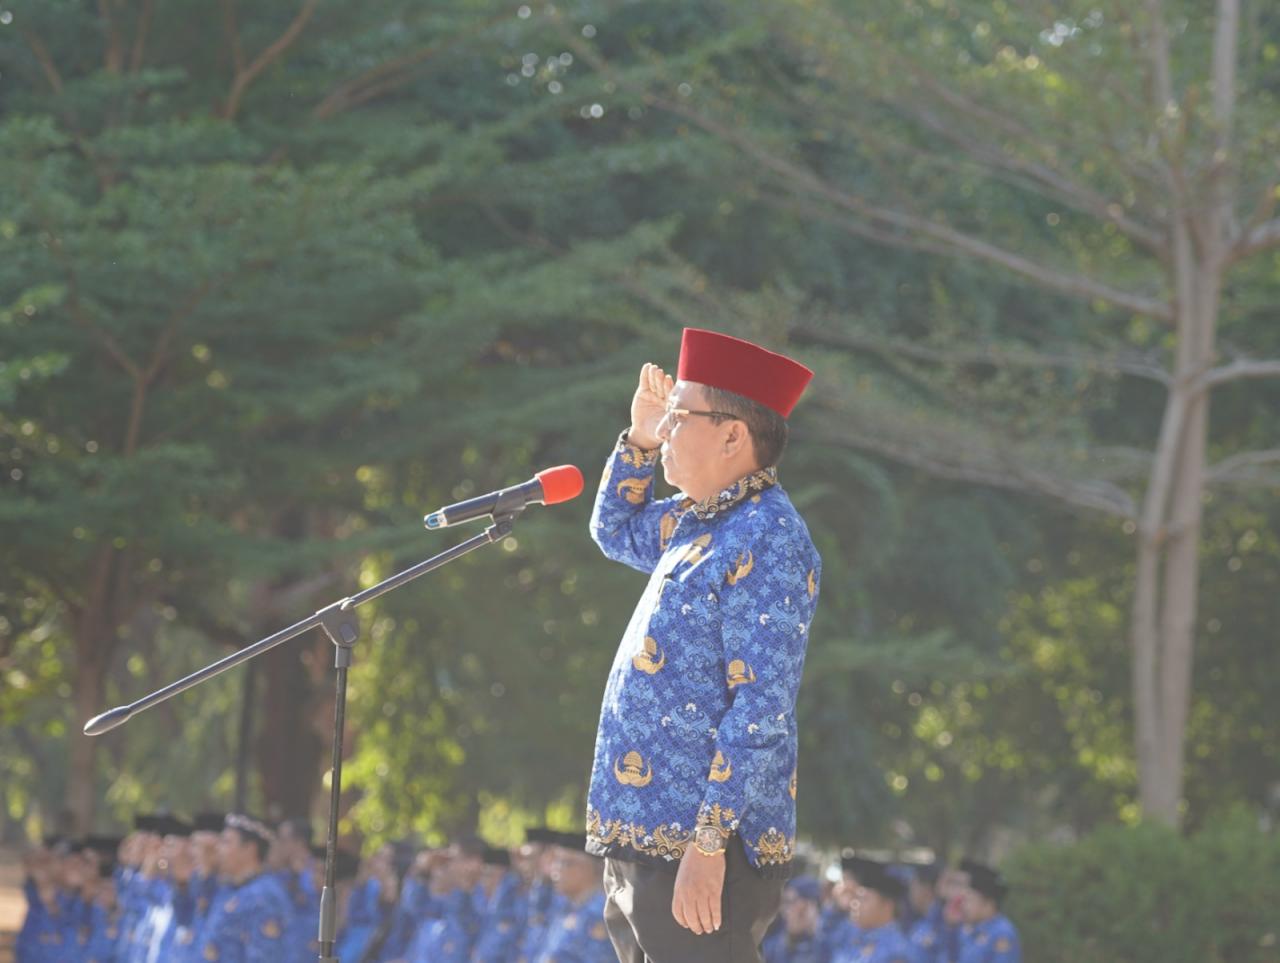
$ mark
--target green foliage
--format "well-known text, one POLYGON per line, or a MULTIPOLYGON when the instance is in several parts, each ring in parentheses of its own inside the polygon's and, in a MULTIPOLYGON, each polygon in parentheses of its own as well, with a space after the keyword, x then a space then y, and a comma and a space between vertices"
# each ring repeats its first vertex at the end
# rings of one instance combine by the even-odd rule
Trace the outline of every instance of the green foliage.
MULTIPOLYGON (((981 353, 1160 349, 1165 329, 1104 306, 1037 294, 997 270, 847 231, 833 209, 796 206, 796 183, 692 121, 703 110, 822 176, 1073 267, 1103 269, 1115 283, 1158 284, 1149 262, 1114 230, 967 165, 938 166, 938 142, 891 106, 907 75, 889 62, 902 55, 1032 121, 1047 150, 1079 151, 1079 172, 1123 199, 1130 186, 1085 137, 1065 144, 1057 126, 1127 109, 1096 97, 1092 69, 1139 70, 1123 33, 1088 27, 1103 52, 1068 63, 1024 5, 875 3, 844 29, 851 5, 771 2, 535 5, 526 19, 506 2, 321 4, 296 42, 251 84, 236 116, 224 117, 233 57, 215 4, 159 4, 138 70, 106 71, 98 4, 71 0, 11 6, 60 71, 56 93, 31 42, 0 27, 5 86, 0 128, 0 710, 7 819, 50 818, 65 798, 86 655, 103 656, 102 704, 124 702, 449 544, 417 529, 423 510, 574 461, 592 478, 621 427, 639 363, 673 363, 681 324, 709 325, 790 349, 818 370, 781 472, 824 554, 825 581, 801 697, 800 824, 820 843, 889 843, 905 832, 945 853, 978 847, 1001 829, 1028 835, 1133 816, 1124 614, 1130 549, 1124 536, 1029 499, 926 476, 857 443, 866 436, 964 452, 991 473, 1031 460, 1052 476, 1134 487, 1161 400, 1150 385, 1084 366, 993 363, 981 353), (109 603, 95 602, 93 572, 110 560, 109 603), (106 621, 86 638, 86 612, 106 621)), ((580 812, 604 677, 641 583, 589 543, 586 499, 523 519, 514 538, 369 606, 352 680, 349 826, 373 842, 413 831, 432 839, 477 822, 498 837, 530 817, 571 827, 580 812)), ((1207 532, 1205 632, 1192 725, 1191 807, 1198 817, 1238 801, 1263 804, 1279 741, 1267 680, 1275 678, 1273 508, 1232 502, 1207 532)), ((204 686, 105 739, 93 786, 116 822, 146 804, 192 809, 229 802, 240 677, 204 686)), ((277 731, 297 786, 321 788, 331 655, 323 642, 291 642, 259 691, 259 743, 277 731)), ((1227 295, 1233 335, 1263 351, 1280 349, 1270 321, 1280 273, 1257 266, 1227 295)), ((1271 445, 1275 389, 1249 387, 1214 409, 1222 444, 1271 445)), ((239 4, 240 42, 249 60, 282 34, 296 2, 239 4)), ((297 805, 272 783, 273 757, 260 748, 254 807, 297 805)), ((1255 106, 1260 144, 1276 130, 1265 96, 1255 106)))
POLYGON ((1026 958, 1041 963, 1090 959, 1129 963, 1271 963, 1280 958, 1280 941, 1275 910, 1280 894, 1280 837, 1259 828, 1256 818, 1239 811, 1187 837, 1165 827, 1144 824, 1129 828, 1106 827, 1071 845, 1044 844, 1022 848, 1006 868, 1013 887, 1006 910, 1019 926, 1026 958))

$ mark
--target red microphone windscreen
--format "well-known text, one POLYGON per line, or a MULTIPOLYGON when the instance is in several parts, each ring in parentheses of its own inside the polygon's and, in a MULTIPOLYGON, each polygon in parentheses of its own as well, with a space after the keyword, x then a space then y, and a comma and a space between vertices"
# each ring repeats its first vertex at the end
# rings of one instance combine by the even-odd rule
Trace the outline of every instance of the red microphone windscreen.
POLYGON ((540 483, 544 494, 543 505, 550 505, 569 500, 580 494, 584 486, 584 480, 581 472, 576 466, 564 465, 539 471, 535 476, 540 483))

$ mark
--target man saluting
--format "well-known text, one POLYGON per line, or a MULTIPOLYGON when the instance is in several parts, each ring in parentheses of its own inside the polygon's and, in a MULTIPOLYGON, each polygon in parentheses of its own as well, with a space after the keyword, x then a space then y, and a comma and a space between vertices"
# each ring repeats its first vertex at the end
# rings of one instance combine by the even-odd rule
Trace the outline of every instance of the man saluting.
POLYGON ((803 522, 778 482, 776 467, 787 441, 787 417, 813 375, 804 365, 745 341, 700 329, 685 329, 676 381, 652 363, 643 366, 631 410, 632 421, 606 467, 592 517, 592 535, 605 554, 651 576, 620 645, 605 688, 587 807, 587 849, 605 858, 606 922, 622 963, 760 961, 759 942, 776 913, 794 849, 797 741, 795 705, 820 577, 820 560, 803 522), (653 467, 660 458, 667 481, 681 491, 671 499, 653 499, 653 467))

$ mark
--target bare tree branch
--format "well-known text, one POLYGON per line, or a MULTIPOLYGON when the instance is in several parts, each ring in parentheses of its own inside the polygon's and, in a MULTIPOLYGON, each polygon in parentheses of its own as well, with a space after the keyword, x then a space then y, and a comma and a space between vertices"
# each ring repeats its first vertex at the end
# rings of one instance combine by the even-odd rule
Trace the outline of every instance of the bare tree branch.
POLYGON ((496 24, 510 19, 505 11, 500 15, 495 15, 454 34, 373 67, 335 86, 310 112, 314 119, 325 119, 369 101, 401 86, 413 77, 413 68, 435 56, 442 51, 452 48, 459 42, 482 33, 496 24))
POLYGON ((64 83, 60 73, 47 47, 39 37, 29 30, 23 29, 18 31, 31 50, 45 77, 54 93, 59 95, 63 92, 64 83))
POLYGON ((993 168, 1024 176, 1044 193, 1081 211, 1113 224, 1126 235, 1149 250, 1158 253, 1165 248, 1166 238, 1163 232, 1130 216, 1119 202, 1109 199, 1086 186, 1076 182, 1057 169, 1019 157, 1000 146, 991 146, 989 142, 970 137, 946 121, 937 113, 908 105, 899 105, 911 111, 923 125, 959 147, 988 169, 993 168))
POLYGON ((791 329, 791 337, 799 341, 853 351, 868 351, 899 356, 931 364, 989 365, 1000 367, 1059 368, 1136 376, 1168 386, 1172 380, 1171 375, 1156 363, 1141 359, 1071 354, 1059 354, 993 345, 983 348, 954 349, 948 350, 933 348, 919 343, 883 338, 851 330, 843 330, 837 333, 808 324, 801 323, 791 329))
POLYGON ((1258 253, 1274 249, 1280 245, 1280 218, 1276 218, 1264 222, 1243 233, 1237 240, 1229 256, 1229 262, 1237 261, 1258 253))
POLYGON ((296 40, 314 13, 318 5, 318 0, 304 0, 297 14, 281 35, 260 54, 255 60, 242 70, 237 70, 221 114, 224 119, 230 120, 235 118, 250 85, 265 69, 281 57, 296 40))
POLYGON ((1044 288, 1085 300, 1101 300, 1143 315, 1163 320, 1173 320, 1173 309, 1167 302, 1121 290, 1087 277, 1057 270, 928 218, 878 206, 857 195, 836 188, 802 166, 765 147, 745 134, 742 127, 733 127, 682 104, 651 94, 645 98, 653 105, 691 121, 715 136, 737 147, 763 167, 780 176, 788 186, 797 187, 868 220, 874 226, 891 227, 917 234, 954 254, 964 255, 997 265, 1013 273, 1033 281, 1044 288))
POLYGON ((1195 391, 1206 391, 1236 380, 1280 377, 1280 360, 1271 360, 1261 361, 1246 359, 1238 359, 1227 364, 1207 371, 1198 378, 1195 385, 1195 391))
POLYGON ((924 471, 933 476, 1030 494, 1051 497, 1072 506, 1132 521, 1136 519, 1136 508, 1132 498, 1122 488, 1107 482, 1074 480, 1013 461, 992 451, 954 450, 935 444, 917 444, 903 438, 902 433, 877 430, 865 430, 849 422, 849 413, 841 411, 840 426, 823 433, 824 440, 872 452, 895 462, 924 471))
POLYGON ((1227 457, 1211 466, 1206 473, 1206 483, 1211 484, 1280 486, 1280 476, 1273 472, 1264 474, 1258 470, 1280 465, 1280 449, 1270 449, 1245 452, 1227 457))

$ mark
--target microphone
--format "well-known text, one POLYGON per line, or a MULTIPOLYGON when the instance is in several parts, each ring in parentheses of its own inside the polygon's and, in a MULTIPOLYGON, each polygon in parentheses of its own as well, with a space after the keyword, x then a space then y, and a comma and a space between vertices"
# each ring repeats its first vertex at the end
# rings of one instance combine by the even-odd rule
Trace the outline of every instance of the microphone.
POLYGON ((534 503, 550 505, 569 500, 579 495, 584 486, 583 475, 577 467, 569 464, 539 471, 530 481, 447 506, 424 517, 425 528, 434 530, 484 517, 513 514, 534 503))

